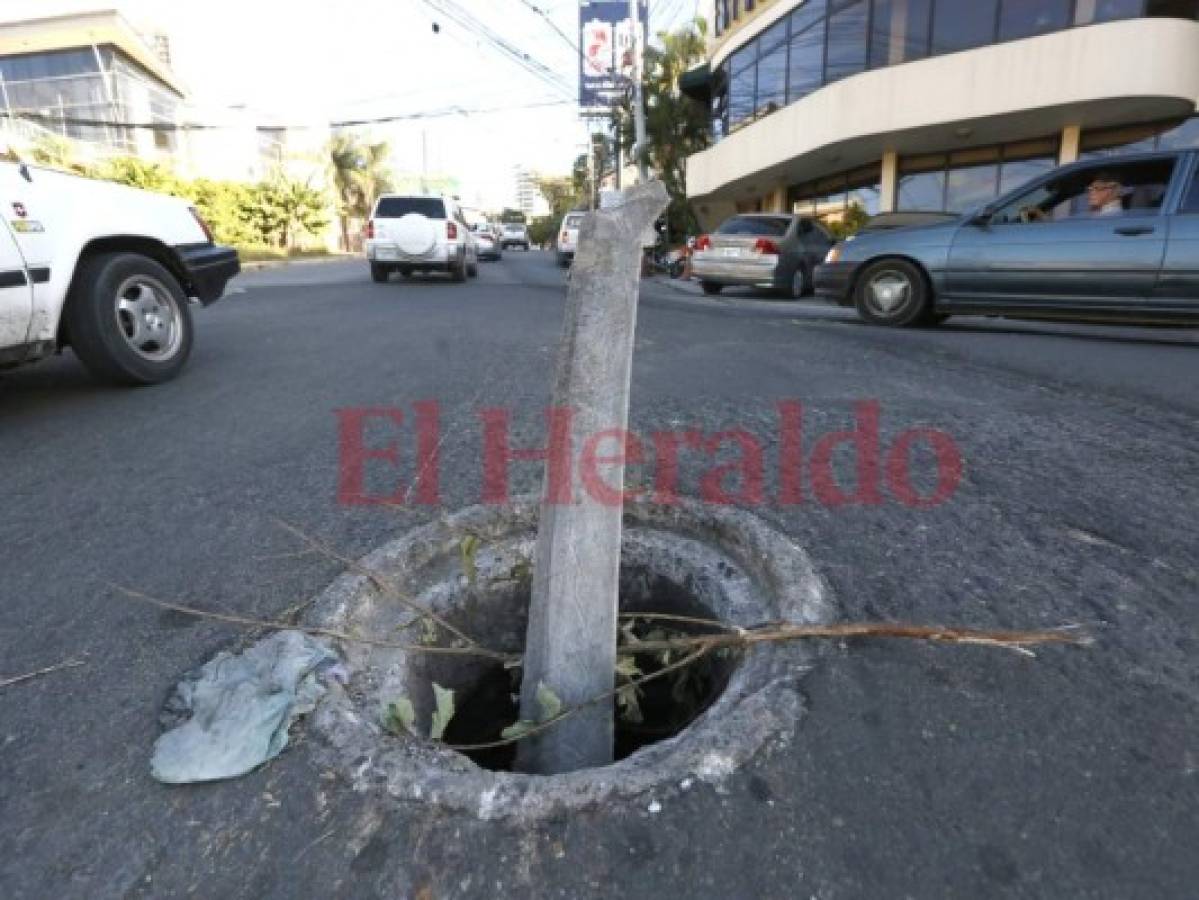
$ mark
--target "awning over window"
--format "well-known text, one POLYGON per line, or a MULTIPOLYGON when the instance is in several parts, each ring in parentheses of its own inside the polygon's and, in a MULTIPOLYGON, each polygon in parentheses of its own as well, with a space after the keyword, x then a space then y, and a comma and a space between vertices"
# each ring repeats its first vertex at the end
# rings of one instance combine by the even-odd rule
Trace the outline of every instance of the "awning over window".
POLYGON ((693 99, 706 104, 710 101, 712 93, 712 73, 709 65, 705 63, 683 73, 679 79, 679 89, 685 95, 693 99))

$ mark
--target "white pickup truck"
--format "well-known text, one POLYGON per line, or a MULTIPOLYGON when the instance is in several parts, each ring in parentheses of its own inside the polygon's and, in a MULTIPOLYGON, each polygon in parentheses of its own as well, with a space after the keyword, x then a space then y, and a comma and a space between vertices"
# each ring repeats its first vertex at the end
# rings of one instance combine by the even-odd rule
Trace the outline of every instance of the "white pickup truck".
POLYGON ((173 378, 187 362, 193 339, 190 303, 211 304, 223 295, 227 281, 240 271, 236 251, 215 245, 207 226, 185 200, 17 163, 0 162, 0 369, 35 361, 68 346, 96 378, 122 384, 154 384, 173 378))

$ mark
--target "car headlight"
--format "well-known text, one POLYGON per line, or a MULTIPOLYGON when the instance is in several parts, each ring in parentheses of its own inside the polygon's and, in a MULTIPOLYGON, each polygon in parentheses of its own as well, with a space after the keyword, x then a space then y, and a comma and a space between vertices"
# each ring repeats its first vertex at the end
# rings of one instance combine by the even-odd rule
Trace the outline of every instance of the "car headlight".
POLYGON ((825 264, 832 264, 839 261, 843 252, 844 247, 843 243, 838 243, 831 248, 824 259, 825 264))

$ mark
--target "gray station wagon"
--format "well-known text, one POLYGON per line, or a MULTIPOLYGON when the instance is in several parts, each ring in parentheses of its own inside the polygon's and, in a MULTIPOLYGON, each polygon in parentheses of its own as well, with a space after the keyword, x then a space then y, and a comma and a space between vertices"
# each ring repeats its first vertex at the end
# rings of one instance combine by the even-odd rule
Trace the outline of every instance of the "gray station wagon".
POLYGON ((864 233, 836 245, 816 272, 817 294, 857 310, 870 323, 895 326, 934 324, 953 314, 977 314, 1031 318, 1094 319, 1158 322, 1199 321, 1199 151, 1180 151, 1104 158, 1064 166, 1017 189, 974 212, 935 224, 864 233))

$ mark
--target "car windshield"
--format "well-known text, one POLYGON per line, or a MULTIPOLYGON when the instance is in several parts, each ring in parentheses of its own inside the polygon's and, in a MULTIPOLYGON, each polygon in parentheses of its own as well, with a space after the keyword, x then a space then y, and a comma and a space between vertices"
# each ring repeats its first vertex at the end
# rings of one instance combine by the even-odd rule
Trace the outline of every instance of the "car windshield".
POLYGON ((738 216, 725 221, 718 229, 715 234, 728 236, 739 235, 762 235, 780 237, 785 235, 791 222, 790 217, 754 216, 738 216))
POLYGON ((576 216, 568 216, 564 222, 564 228, 578 228, 581 223, 583 217, 581 214, 576 216))
POLYGON ((514 233, 518 233, 524 230, 524 226, 521 224, 507 224, 503 227, 505 232, 514 233))

